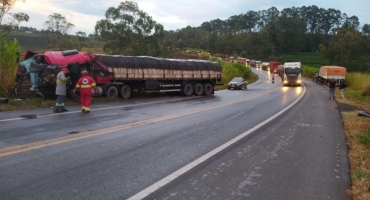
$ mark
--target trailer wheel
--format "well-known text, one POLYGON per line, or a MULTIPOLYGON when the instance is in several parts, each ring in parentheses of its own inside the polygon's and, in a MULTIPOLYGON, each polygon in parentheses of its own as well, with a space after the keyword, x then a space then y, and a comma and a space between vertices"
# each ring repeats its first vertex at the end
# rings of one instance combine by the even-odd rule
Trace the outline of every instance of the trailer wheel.
POLYGON ((194 94, 198 96, 199 96, 203 95, 204 89, 202 84, 198 83, 196 83, 194 89, 194 94))
POLYGON ((191 96, 193 93, 193 88, 192 84, 188 83, 187 83, 183 86, 182 93, 186 96, 191 96))
POLYGON ((204 91, 204 95, 208 96, 212 94, 213 94, 214 90, 213 86, 209 83, 207 83, 203 85, 204 91))
POLYGON ((106 92, 106 97, 110 99, 117 99, 118 95, 118 91, 117 87, 113 86, 109 86, 106 92))
POLYGON ((130 86, 125 84, 126 85, 121 86, 120 91, 120 96, 124 99, 128 99, 130 98, 132 94, 132 90, 130 86))

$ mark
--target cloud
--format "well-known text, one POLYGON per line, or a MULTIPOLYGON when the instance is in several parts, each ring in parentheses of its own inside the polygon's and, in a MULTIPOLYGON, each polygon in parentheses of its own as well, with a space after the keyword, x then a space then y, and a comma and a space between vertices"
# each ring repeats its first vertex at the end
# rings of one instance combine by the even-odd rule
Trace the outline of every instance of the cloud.
MULTIPOLYGON (((165 30, 174 30, 184 28, 188 26, 196 27, 207 21, 217 19, 225 20, 232 16, 246 13, 249 11, 260 11, 275 7, 280 11, 285 8, 298 7, 316 5, 320 8, 328 9, 333 8, 341 11, 349 16, 356 15, 359 19, 362 26, 364 23, 370 24, 370 14, 368 11, 370 4, 370 0, 328 0, 324 1, 320 0, 303 0, 299 1, 295 0, 227 0, 222 0, 136 0, 140 10, 143 10, 157 22, 163 25, 165 30)), ((50 14, 58 13, 66 17, 69 21, 75 25, 69 34, 73 34, 78 31, 82 31, 88 34, 93 33, 96 22, 101 19, 105 19, 105 11, 110 7, 117 7, 123 0, 92 0, 88 1, 84 0, 27 0, 23 3, 19 0, 10 12, 24 12, 30 16, 30 21, 26 23, 22 23, 21 26, 30 26, 39 29, 44 29, 44 23, 50 14)))

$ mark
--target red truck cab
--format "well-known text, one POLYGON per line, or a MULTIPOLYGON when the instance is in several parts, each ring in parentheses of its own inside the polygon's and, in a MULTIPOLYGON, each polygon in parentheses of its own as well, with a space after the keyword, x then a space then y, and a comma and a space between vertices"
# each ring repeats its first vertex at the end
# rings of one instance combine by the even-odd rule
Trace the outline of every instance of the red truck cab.
POLYGON ((276 61, 270 61, 269 64, 270 72, 276 74, 278 74, 278 67, 280 64, 280 62, 276 61))

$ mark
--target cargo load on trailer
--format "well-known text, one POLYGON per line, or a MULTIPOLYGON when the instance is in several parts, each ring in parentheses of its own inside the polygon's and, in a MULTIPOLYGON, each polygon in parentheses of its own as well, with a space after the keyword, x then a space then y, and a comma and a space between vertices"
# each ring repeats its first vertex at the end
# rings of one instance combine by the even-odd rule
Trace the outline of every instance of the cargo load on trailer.
POLYGON ((262 70, 266 70, 266 72, 269 68, 269 62, 262 62, 261 66, 262 70))
POLYGON ((346 68, 341 66, 322 66, 316 74, 313 79, 313 81, 318 83, 322 83, 326 84, 329 80, 333 78, 334 79, 337 81, 343 79, 345 79, 346 73, 346 68))
MULTIPOLYGON (((131 98, 133 89, 137 89, 137 92, 154 90, 162 92, 167 92, 178 91, 187 96, 196 95, 209 95, 214 94, 214 87, 222 78, 222 69, 221 65, 215 62, 200 60, 170 59, 158 58, 146 56, 127 56, 113 55, 91 54, 84 52, 79 52, 75 50, 69 51, 51 51, 37 55, 38 59, 32 60, 33 65, 37 65, 38 69, 37 73, 40 74, 46 71, 50 72, 50 81, 45 85, 41 79, 46 76, 38 76, 36 90, 45 96, 52 95, 55 90, 55 76, 60 70, 62 65, 67 65, 69 69, 76 66, 81 70, 87 70, 90 76, 94 78, 97 84, 98 91, 97 96, 105 95, 109 98, 115 98, 120 97, 126 99, 131 98), (50 71, 49 66, 55 66, 50 71)), ((30 71, 25 69, 21 64, 18 71, 18 77, 29 77, 30 71)), ((20 86, 24 85, 26 78, 17 78, 18 84, 17 92, 20 86)), ((67 85, 73 86, 73 82, 67 85)))
POLYGON ((236 60, 238 63, 243 63, 244 65, 247 61, 247 58, 239 57, 238 56, 236 60))
POLYGON ((302 84, 301 75, 301 63, 299 62, 285 62, 283 66, 279 68, 279 74, 282 79, 282 83, 284 86, 291 85, 296 85, 300 86, 302 84))
POLYGON ((250 60, 250 66, 252 67, 256 67, 256 60, 250 60))

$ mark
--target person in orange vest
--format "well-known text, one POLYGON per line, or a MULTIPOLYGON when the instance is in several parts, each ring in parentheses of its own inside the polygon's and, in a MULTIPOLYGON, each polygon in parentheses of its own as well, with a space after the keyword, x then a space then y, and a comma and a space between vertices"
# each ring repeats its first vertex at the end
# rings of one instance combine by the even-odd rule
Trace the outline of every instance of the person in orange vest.
POLYGON ((92 94, 92 90, 93 88, 96 93, 97 89, 96 84, 93 78, 91 78, 86 70, 84 70, 81 72, 82 76, 77 82, 74 92, 76 91, 80 91, 80 97, 82 108, 82 112, 84 113, 88 113, 90 112, 91 98, 92 94))

